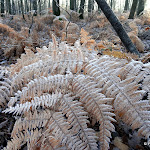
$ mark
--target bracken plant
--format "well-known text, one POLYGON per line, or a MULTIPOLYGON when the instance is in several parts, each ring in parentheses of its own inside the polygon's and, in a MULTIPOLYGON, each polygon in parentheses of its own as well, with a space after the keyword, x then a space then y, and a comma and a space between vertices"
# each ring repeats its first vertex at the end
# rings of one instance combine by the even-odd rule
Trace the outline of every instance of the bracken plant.
POLYGON ((8 113, 13 113, 16 117, 16 121, 11 134, 11 139, 3 150, 17 150, 26 145, 29 150, 96 150, 100 144, 100 150, 108 150, 111 136, 111 133, 115 131, 113 123, 120 120, 130 126, 133 130, 138 129, 138 134, 149 141, 150 139, 150 84, 150 63, 144 64, 139 61, 121 59, 105 55, 97 56, 96 52, 88 50, 77 41, 74 46, 68 46, 65 42, 57 43, 55 36, 52 36, 54 41, 49 43, 49 47, 37 48, 37 53, 35 53, 29 49, 25 49, 26 54, 22 54, 20 59, 8 69, 9 76, 1 81, 0 93, 1 98, 0 105, 4 108, 3 112, 8 113), (99 130, 97 134, 92 127, 95 122, 99 122, 99 130))

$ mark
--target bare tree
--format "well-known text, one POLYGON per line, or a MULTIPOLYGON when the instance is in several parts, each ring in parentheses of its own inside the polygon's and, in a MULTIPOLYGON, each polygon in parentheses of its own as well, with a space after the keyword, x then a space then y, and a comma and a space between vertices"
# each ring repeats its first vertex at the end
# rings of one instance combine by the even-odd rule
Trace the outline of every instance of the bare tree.
POLYGON ((32 0, 33 2, 33 10, 35 10, 34 16, 38 15, 37 14, 37 0, 32 0))
POLYGON ((38 1, 39 9, 39 13, 41 16, 41 0, 38 1))
POLYGON ((23 0, 20 0, 20 3, 22 15, 22 16, 25 21, 24 11, 23 0))
POLYGON ((93 9, 94 11, 94 0, 88 0, 88 12, 92 12, 93 9))
POLYGON ((81 13, 79 17, 81 19, 85 18, 83 16, 84 12, 84 8, 85 0, 81 0, 80 5, 79 13, 81 13))
POLYGON ((76 0, 70 0, 70 10, 75 10, 76 12, 76 0))
POLYGON ((134 53, 140 56, 140 55, 135 46, 132 42, 131 40, 124 29, 122 25, 117 18, 111 9, 108 5, 106 1, 104 0, 94 0, 96 1, 98 5, 101 9, 105 15, 106 17, 109 21, 118 35, 122 42, 126 48, 126 49, 132 53, 134 53))
POLYGON ((113 4, 113 0, 110 0, 110 6, 112 10, 113 4))
POLYGON ((30 0, 30 12, 32 9, 32 0, 30 0))
POLYGON ((129 9, 129 0, 126 0, 125 3, 124 11, 128 11, 129 9))
POLYGON ((12 14, 15 15, 16 13, 16 8, 14 0, 12 0, 12 14))
POLYGON ((144 9, 146 0, 139 0, 139 2, 137 10, 137 15, 141 15, 140 14, 144 9))
POLYGON ((11 1, 10 0, 6 0, 6 12, 10 14, 11 14, 11 1))
POLYGON ((139 0, 133 0, 131 10, 129 15, 129 19, 133 19, 136 11, 137 5, 139 0))
POLYGON ((28 0, 25 0, 24 2, 25 8, 25 12, 28 12, 29 11, 28 0))
POLYGON ((1 16, 3 16, 4 10, 4 0, 1 0, 1 14, 2 12, 1 16))
POLYGON ((61 15, 60 14, 59 1, 60 0, 53 0, 52 6, 53 8, 53 14, 57 16, 61 15))
POLYGON ((48 8, 50 8, 51 7, 50 0, 48 2, 48 8))

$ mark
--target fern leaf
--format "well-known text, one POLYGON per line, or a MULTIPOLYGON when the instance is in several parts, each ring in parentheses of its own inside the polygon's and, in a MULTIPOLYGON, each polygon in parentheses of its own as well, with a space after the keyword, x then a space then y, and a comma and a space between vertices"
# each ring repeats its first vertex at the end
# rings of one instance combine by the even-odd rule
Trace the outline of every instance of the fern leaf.
MULTIPOLYGON (((57 52, 54 60, 48 59, 44 60, 46 61, 40 60, 27 66, 22 67, 18 73, 13 77, 12 86, 13 91, 21 90, 22 87, 26 85, 29 81, 40 77, 40 76, 44 76, 47 77, 48 75, 61 74, 65 74, 66 72, 66 70, 71 72, 74 73, 80 72, 86 62, 85 58, 82 53, 81 50, 74 50, 71 52, 66 49, 66 51, 60 52, 57 55, 57 52)), ((62 47, 66 47, 66 45, 62 43, 62 47)))
POLYGON ((10 95, 11 93, 10 94, 11 86, 10 87, 11 84, 11 80, 9 78, 9 74, 10 74, 8 70, 4 67, 1 67, 0 65, 0 106, 5 107, 7 103, 9 100, 10 95))
MULTIPOLYGON (((95 74, 101 74, 96 80, 98 79, 99 88, 100 87, 102 88, 102 92, 108 97, 114 97, 115 98, 114 103, 115 112, 116 116, 117 117, 121 118, 123 121, 130 125, 131 125, 132 129, 141 128, 139 129, 139 133, 140 133, 147 138, 150 132, 150 124, 148 120, 150 119, 150 117, 147 115, 145 115, 142 107, 145 107, 145 102, 144 104, 142 99, 144 91, 140 90, 138 90, 139 85, 138 87, 136 80, 134 83, 135 77, 131 78, 127 78, 126 80, 120 81, 110 72, 107 73, 106 74, 104 68, 103 70, 99 68, 99 62, 99 60, 95 61, 94 63, 94 61, 89 64, 86 69, 88 74, 94 77, 95 74), (103 88, 106 83, 106 85, 108 84, 107 88, 104 91, 103 88), (129 92, 129 90, 131 86, 135 88, 132 89, 132 92, 129 92), (113 96, 111 96, 112 91, 114 91, 115 95, 114 93, 113 96), (139 98, 136 97, 139 96, 139 98)), ((147 106, 147 113, 149 114, 149 111, 150 105, 147 106)))
POLYGON ((31 102, 27 102, 22 104, 17 104, 16 106, 8 108, 3 111, 5 113, 9 113, 18 114, 16 115, 27 112, 30 110, 35 110, 39 108, 41 105, 43 109, 44 108, 48 108, 48 107, 52 109, 55 109, 57 104, 60 100, 62 96, 62 94, 57 92, 56 90, 56 93, 48 94, 43 95, 39 97, 34 97, 32 101, 31 99, 31 102))
POLYGON ((85 149, 97 149, 97 146, 95 138, 96 138, 95 134, 93 130, 89 128, 87 128, 87 123, 90 122, 86 119, 88 119, 87 112, 84 111, 81 105, 83 104, 77 101, 75 101, 71 100, 75 97, 73 97, 69 94, 67 94, 67 96, 66 94, 61 102, 61 104, 60 108, 64 114, 65 114, 67 118, 67 123, 68 121, 71 126, 71 130, 72 136, 74 142, 73 145, 75 148, 76 149, 80 150, 85 149))
POLYGON ((111 121, 115 121, 112 117, 116 115, 110 111, 114 111, 113 110, 112 106, 107 104, 107 103, 112 101, 114 99, 108 98, 106 98, 105 95, 101 94, 99 89, 95 87, 97 87, 96 83, 92 81, 89 77, 85 77, 81 75, 80 75, 73 79, 73 91, 80 97, 80 101, 83 103, 85 108, 92 117, 99 121, 100 125, 100 136, 101 148, 104 149, 108 149, 111 136, 111 131, 114 131, 114 126, 111 122, 111 121))
MULTIPOLYGON (((57 74, 59 75, 57 75, 45 77, 41 77, 38 79, 31 80, 27 85, 27 87, 25 87, 21 90, 23 91, 19 91, 16 93, 16 97, 15 100, 18 97, 20 97, 20 103, 25 103, 23 102, 30 100, 28 99, 33 99, 33 98, 38 96, 38 97, 42 95, 43 92, 55 92, 57 89, 58 93, 60 91, 67 90, 68 87, 72 78, 73 77, 71 73, 70 74, 62 75, 57 74)), ((14 98, 11 98, 10 102, 9 102, 10 104, 12 99, 12 102, 14 98)))

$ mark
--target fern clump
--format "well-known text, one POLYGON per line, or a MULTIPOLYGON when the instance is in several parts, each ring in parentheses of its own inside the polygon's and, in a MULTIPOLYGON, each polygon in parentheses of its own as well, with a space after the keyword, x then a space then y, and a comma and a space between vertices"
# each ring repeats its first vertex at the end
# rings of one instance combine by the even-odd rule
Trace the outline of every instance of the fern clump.
POLYGON ((149 140, 150 126, 149 122, 150 118, 149 112, 150 108, 149 101, 149 96, 145 97, 145 94, 149 95, 149 80, 150 64, 144 64, 136 61, 116 58, 105 55, 100 57, 90 52, 77 41, 74 47, 69 46, 63 42, 58 45, 58 43, 53 35, 53 42, 49 44, 48 48, 37 49, 38 52, 34 54, 28 49, 21 57, 15 65, 12 65, 10 70, 11 78, 10 87, 8 91, 10 92, 8 107, 2 112, 11 113, 18 116, 11 135, 12 139, 7 144, 4 150, 19 149, 26 144, 28 149, 50 149, 59 149, 94 150, 98 149, 98 140, 102 150, 109 149, 111 134, 115 129, 113 122, 120 120, 131 126, 133 130, 138 129, 139 134, 149 140), (91 128, 92 120, 99 123, 99 137, 96 136, 96 132, 91 128), (26 61, 22 61, 25 57, 26 61))

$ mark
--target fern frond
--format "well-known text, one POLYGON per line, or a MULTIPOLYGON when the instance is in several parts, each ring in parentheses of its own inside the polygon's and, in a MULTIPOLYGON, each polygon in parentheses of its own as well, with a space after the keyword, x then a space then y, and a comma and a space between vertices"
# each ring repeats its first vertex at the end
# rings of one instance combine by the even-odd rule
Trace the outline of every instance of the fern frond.
POLYGON ((90 79, 90 77, 87 77, 80 75, 73 79, 73 90, 80 98, 80 100, 83 104, 85 108, 91 116, 97 120, 100 124, 100 138, 101 148, 104 149, 108 149, 111 136, 111 131, 114 131, 114 126, 111 122, 111 121, 115 121, 115 119, 113 119, 114 113, 112 113, 113 109, 111 105, 107 104, 108 103, 112 102, 113 99, 111 98, 106 98, 105 95, 102 94, 100 89, 97 88, 97 84, 90 79))
MULTIPOLYGON (((39 145, 42 147, 42 146, 44 143, 44 141, 42 141, 46 138, 47 140, 48 138, 52 133, 58 142, 54 145, 57 146, 61 145, 59 139, 63 140, 62 143, 66 144, 65 141, 70 139, 66 135, 69 128, 69 126, 65 121, 62 116, 61 113, 53 112, 52 112, 48 110, 45 111, 40 112, 42 113, 37 113, 37 111, 34 112, 34 114, 28 113, 26 117, 22 120, 20 119, 16 122, 12 132, 12 140, 8 142, 7 146, 5 149, 5 150, 10 149, 8 150, 13 149, 15 150, 20 149, 20 146, 26 143, 27 143, 27 148, 29 149, 35 147, 39 145), (14 143, 17 142, 17 144, 14 143)), ((51 143, 48 144, 51 145, 51 143)))
POLYGON ((144 64, 141 62, 132 60, 132 61, 127 64, 121 68, 120 69, 118 72, 120 73, 119 75, 121 79, 122 80, 123 80, 129 77, 130 78, 132 76, 134 76, 138 77, 136 79, 137 83, 143 79, 149 74, 150 74, 150 68, 147 67, 149 66, 144 64))
POLYGON ((27 143, 29 147, 30 147, 28 143, 32 143, 32 145, 36 145, 35 144, 42 134, 42 128, 45 127, 45 126, 48 121, 48 120, 50 117, 51 116, 47 115, 46 111, 44 111, 41 113, 37 113, 37 111, 35 111, 32 115, 30 111, 25 118, 21 118, 16 121, 11 134, 12 139, 7 144, 6 148, 3 149, 6 150, 16 150, 21 148, 21 146, 27 143))
POLYGON ((13 138, 12 140, 7 142, 7 146, 3 149, 6 150, 16 150, 21 148, 21 144, 22 144, 24 140, 24 136, 23 133, 21 133, 19 134, 14 137, 13 138))
POLYGON ((1 67, 0 65, 0 106, 5 107, 7 102, 9 101, 11 86, 10 87, 11 84, 11 79, 10 81, 9 76, 10 72, 4 67, 1 67))
POLYGON ((57 90, 58 92, 63 90, 66 91, 68 89, 70 82, 72 79, 72 74, 70 73, 71 74, 61 75, 57 74, 57 75, 45 77, 41 77, 38 79, 31 80, 27 85, 27 87, 25 87, 20 91, 17 92, 15 97, 10 99, 9 106, 13 105, 16 101, 18 96, 19 98, 20 96, 20 103, 23 103, 38 96, 38 97, 42 95, 44 93, 55 92, 57 90))
POLYGON ((91 129, 87 127, 87 123, 90 122, 86 119, 88 119, 87 112, 85 112, 83 106, 82 108, 82 103, 79 102, 74 100, 73 102, 74 97, 69 94, 68 94, 64 96, 61 102, 60 111, 61 109, 64 115, 65 113, 67 120, 67 121, 71 126, 71 132, 74 143, 73 144, 74 148, 79 150, 86 149, 97 149, 96 138, 94 131, 94 130, 91 129))
POLYGON ((73 73, 81 72, 81 70, 87 62, 81 51, 82 50, 77 49, 77 50, 68 51, 68 48, 66 44, 62 43, 61 44, 62 48, 64 48, 64 51, 60 50, 61 52, 55 54, 55 59, 48 59, 44 61, 42 60, 40 60, 27 66, 22 67, 22 68, 17 74, 13 76, 12 85, 13 92, 14 91, 21 90, 22 87, 26 85, 29 81, 40 77, 40 76, 44 76, 47 77, 48 75, 61 74, 65 74, 67 69, 67 71, 71 71, 73 73))
POLYGON ((28 66, 28 65, 38 61, 40 59, 37 57, 36 56, 32 50, 25 48, 25 53, 27 54, 21 54, 21 58, 17 59, 17 63, 16 64, 12 64, 11 67, 11 74, 13 75, 15 73, 19 72, 24 66, 28 66))
POLYGON ((20 118, 16 121, 12 132, 11 135, 13 137, 19 133, 25 131, 30 131, 37 128, 39 129, 45 127, 47 123, 51 116, 48 111, 41 111, 40 113, 36 111, 34 111, 33 115, 30 110, 25 117, 26 118, 20 118))
POLYGON ((60 145, 62 144, 59 145, 57 144, 61 142, 53 136, 51 135, 50 134, 47 138, 43 137, 41 138, 42 144, 40 145, 40 149, 45 150, 67 150, 69 149, 65 146, 60 145))
POLYGON ((34 111, 40 107, 41 105, 43 109, 44 108, 48 108, 55 109, 57 104, 60 100, 62 96, 62 94, 56 91, 55 93, 49 94, 45 94, 39 97, 34 97, 32 101, 31 99, 31 102, 26 102, 22 104, 17 104, 16 106, 12 107, 11 106, 3 111, 5 113, 9 113, 18 114, 16 115, 21 114, 27 112, 30 110, 34 111))
POLYGON ((149 113, 150 103, 147 107, 147 111, 144 111, 143 108, 145 108, 145 103, 143 103, 143 100, 141 100, 145 92, 146 91, 141 90, 137 90, 139 86, 135 80, 135 77, 131 78, 127 78, 126 80, 120 81, 117 76, 114 76, 111 72, 105 73, 105 69, 102 70, 102 69, 98 67, 102 64, 99 64, 99 60, 96 61, 94 61, 89 64, 86 69, 88 74, 91 76, 99 75, 101 75, 94 79, 98 82, 100 88, 101 87, 102 88, 102 92, 108 97, 112 97, 115 98, 114 102, 114 106, 116 117, 121 119, 128 124, 131 125, 132 129, 141 128, 139 129, 139 133, 140 133, 147 138, 149 138, 148 136, 150 132, 150 124, 148 120, 150 119, 149 113))
POLYGON ((73 142, 74 138, 72 138, 72 134, 70 132, 71 127, 69 123, 66 120, 63 113, 61 112, 56 112, 52 114, 52 117, 51 117, 47 126, 47 130, 44 132, 45 138, 48 137, 50 136, 48 135, 53 135, 56 139, 60 141, 60 143, 58 143, 58 146, 60 146, 60 145, 68 147, 68 149, 72 149, 74 141, 73 142))

